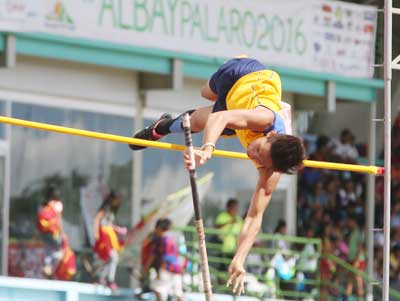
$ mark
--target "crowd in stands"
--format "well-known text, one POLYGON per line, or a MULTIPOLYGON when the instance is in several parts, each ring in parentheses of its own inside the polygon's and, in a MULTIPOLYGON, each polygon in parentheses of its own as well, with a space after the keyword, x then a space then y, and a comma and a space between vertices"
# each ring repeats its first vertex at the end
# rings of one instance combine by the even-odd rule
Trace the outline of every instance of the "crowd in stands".
MULTIPOLYGON (((365 249, 366 235, 365 221, 367 201, 366 192, 366 176, 362 174, 305 168, 299 175, 298 196, 298 234, 305 236, 310 229, 314 232, 316 237, 321 237, 323 244, 323 253, 335 255, 360 271, 364 271, 366 266, 366 253, 365 249)), ((392 147, 392 191, 391 226, 391 283, 395 285, 400 281, 400 114, 395 121, 393 128, 392 147)), ((313 160, 347 163, 357 163, 361 153, 365 154, 365 148, 355 145, 355 138, 350 130, 344 128, 338 141, 325 136, 319 136, 316 141, 315 148, 308 157, 313 160)), ((344 271, 333 261, 324 258, 321 262, 321 274, 322 280, 333 285, 323 287, 324 300, 329 300, 328 295, 356 295, 360 298, 364 297, 365 287, 361 277, 352 276, 345 284, 342 279, 349 279, 348 275, 343 275, 344 271)), ((374 231, 374 266, 375 278, 382 281, 383 237, 383 232, 374 231)), ((375 187, 375 228, 382 229, 383 225, 383 178, 377 177, 375 187)))

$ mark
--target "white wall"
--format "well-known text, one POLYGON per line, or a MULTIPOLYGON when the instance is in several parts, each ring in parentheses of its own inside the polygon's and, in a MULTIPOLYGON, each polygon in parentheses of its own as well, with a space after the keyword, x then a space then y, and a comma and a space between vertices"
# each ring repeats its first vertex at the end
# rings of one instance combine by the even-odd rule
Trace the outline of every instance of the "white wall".
POLYGON ((63 98, 68 98, 105 103, 111 103, 123 105, 133 106, 137 98, 137 73, 130 71, 122 70, 91 65, 28 57, 23 57, 19 56, 16 67, 10 69, 0 68, 0 89, 21 92, 52 96, 63 98))
POLYGON ((344 128, 348 128, 352 131, 356 138, 356 142, 367 142, 368 140, 370 120, 369 109, 369 104, 353 103, 337 103, 337 110, 335 113, 319 112, 315 115, 311 130, 317 134, 324 134, 333 137, 339 138, 341 132, 344 128))
POLYGON ((368 103, 354 102, 349 102, 341 100, 337 101, 336 111, 332 113, 326 112, 325 98, 306 95, 295 95, 295 110, 300 111, 315 112, 314 116, 310 123, 309 132, 317 134, 323 134, 337 139, 344 128, 348 128, 355 134, 356 142, 367 142, 368 140, 370 120, 369 105, 368 103))
POLYGON ((150 90, 146 92, 146 106, 151 109, 158 110, 175 113, 181 113, 187 110, 212 105, 214 103, 210 101, 201 97, 200 90, 205 81, 203 80, 185 79, 182 90, 168 90, 166 89, 150 90))

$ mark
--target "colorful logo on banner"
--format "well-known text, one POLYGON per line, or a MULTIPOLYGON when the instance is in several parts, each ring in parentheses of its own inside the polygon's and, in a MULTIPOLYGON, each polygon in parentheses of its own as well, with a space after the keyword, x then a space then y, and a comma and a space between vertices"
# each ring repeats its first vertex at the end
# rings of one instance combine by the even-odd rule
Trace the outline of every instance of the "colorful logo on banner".
POLYGON ((62 27, 66 29, 74 29, 74 22, 68 11, 64 2, 65 1, 57 0, 55 1, 51 1, 51 4, 49 5, 49 9, 46 15, 46 26, 51 27, 62 27))
POLYGON ((376 20, 376 12, 365 10, 357 10, 345 3, 332 1, 325 3, 315 3, 314 8, 315 14, 313 20, 313 29, 314 33, 313 50, 314 61, 319 64, 331 69, 333 73, 346 73, 350 74, 364 67, 358 63, 362 60, 366 73, 370 70, 374 60, 374 53, 376 20), (334 60, 329 58, 334 56, 334 60))

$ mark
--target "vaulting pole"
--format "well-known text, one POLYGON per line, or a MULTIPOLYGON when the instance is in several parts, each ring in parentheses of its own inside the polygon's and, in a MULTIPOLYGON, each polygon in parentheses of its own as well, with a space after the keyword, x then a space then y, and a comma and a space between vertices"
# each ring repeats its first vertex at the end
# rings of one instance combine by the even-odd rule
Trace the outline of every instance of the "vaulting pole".
POLYGON ((206 246, 204 230, 199 203, 199 198, 196 180, 196 167, 194 154, 194 150, 192 142, 190 122, 189 114, 186 113, 183 117, 183 126, 187 151, 189 155, 191 163, 189 169, 190 181, 192 192, 193 204, 195 217, 195 221, 198 238, 198 242, 201 265, 202 274, 204 290, 206 298, 206 301, 211 301, 212 292, 208 262, 206 246))

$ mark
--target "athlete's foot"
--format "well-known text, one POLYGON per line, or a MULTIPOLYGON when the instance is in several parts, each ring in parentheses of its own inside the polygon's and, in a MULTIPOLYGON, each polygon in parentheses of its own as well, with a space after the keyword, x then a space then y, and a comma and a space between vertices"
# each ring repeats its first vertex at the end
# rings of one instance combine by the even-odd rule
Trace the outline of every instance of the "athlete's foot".
MULTIPOLYGON (((166 113, 165 113, 155 122, 149 126, 138 132, 132 137, 134 138, 143 139, 145 140, 156 141, 160 139, 165 136, 160 134, 156 132, 156 128, 159 123, 164 121, 168 121, 172 120, 172 116, 170 114, 166 113)), ((142 146, 130 144, 129 147, 133 150, 140 150, 146 148, 146 146, 142 146)))

